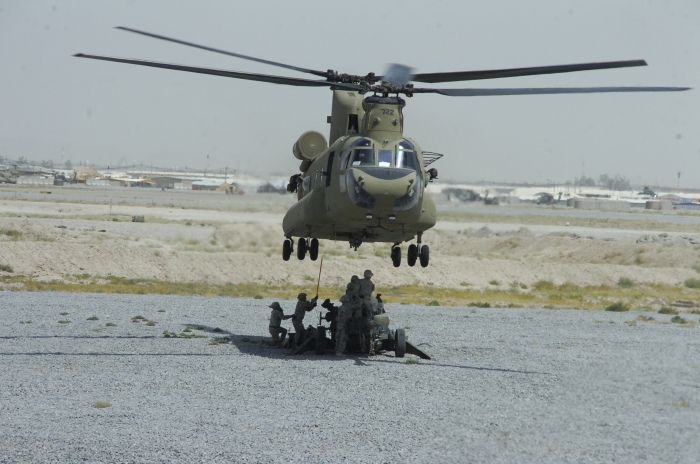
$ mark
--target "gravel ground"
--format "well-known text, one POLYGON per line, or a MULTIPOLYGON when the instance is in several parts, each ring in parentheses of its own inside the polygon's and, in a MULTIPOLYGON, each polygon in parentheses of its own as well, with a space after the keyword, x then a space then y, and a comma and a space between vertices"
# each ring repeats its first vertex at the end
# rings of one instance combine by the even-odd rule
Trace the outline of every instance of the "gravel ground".
MULTIPOLYGON (((412 365, 387 353, 376 357, 286 356, 285 351, 256 345, 255 341, 266 334, 270 300, 165 296, 0 292, 0 462, 593 462, 697 462, 700 458, 700 327, 684 327, 669 322, 671 316, 649 313, 527 309, 476 309, 387 304, 393 327, 407 327, 410 340, 435 357, 412 365), (163 330, 180 333, 188 324, 208 329, 192 331, 211 338, 164 338, 163 330), (231 335, 232 344, 210 345, 211 339, 231 335), (130 321, 137 314, 157 323, 153 326, 130 321), (654 316, 654 322, 634 321, 639 315, 654 316), (112 407, 94 408, 96 401, 108 401, 112 407)), ((290 313, 294 302, 284 301, 282 305, 290 313)))

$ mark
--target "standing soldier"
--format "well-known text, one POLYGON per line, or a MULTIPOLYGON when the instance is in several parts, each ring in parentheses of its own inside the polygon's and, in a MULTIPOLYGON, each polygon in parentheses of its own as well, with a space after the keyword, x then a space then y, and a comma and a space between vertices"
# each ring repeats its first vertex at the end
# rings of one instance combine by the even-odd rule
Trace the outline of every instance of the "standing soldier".
POLYGON ((346 290, 346 294, 342 296, 340 300, 342 304, 338 309, 336 336, 336 356, 346 356, 344 353, 348 339, 350 328, 350 323, 352 318, 356 300, 353 296, 355 289, 355 285, 352 283, 348 283, 346 290))
POLYGON ((353 295, 359 298, 360 286, 360 280, 358 276, 354 274, 351 278, 351 283, 354 284, 355 288, 354 287, 353 295))
POLYGON ((306 293, 299 293, 298 300, 292 320, 293 325, 296 333, 295 342, 299 347, 304 331, 303 319, 306 312, 311 311, 315 307, 318 296, 314 297, 311 301, 306 301, 307 296, 306 293))
MULTIPOLYGON (((268 307, 272 309, 272 311, 270 316, 269 331, 272 337, 272 341, 270 344, 273 346, 281 347, 287 335, 287 329, 281 327, 281 321, 292 318, 294 315, 284 315, 283 310, 278 302, 274 302, 268 307)), ((262 339, 260 344, 262 345, 262 339)))
POLYGON ((371 339, 371 322, 374 316, 374 312, 372 307, 371 296, 375 289, 374 283, 370 280, 373 275, 372 270, 364 270, 364 278, 359 281, 359 285, 360 289, 359 293, 362 300, 361 305, 362 310, 361 310, 360 315, 362 316, 360 329, 363 334, 364 342, 363 350, 365 350, 371 354, 373 354, 371 339))
POLYGON ((362 300, 367 315, 372 315, 373 313, 371 302, 371 296, 375 289, 375 284, 371 281, 371 277, 373 277, 373 273, 369 270, 364 270, 364 278, 359 281, 359 295, 362 300))

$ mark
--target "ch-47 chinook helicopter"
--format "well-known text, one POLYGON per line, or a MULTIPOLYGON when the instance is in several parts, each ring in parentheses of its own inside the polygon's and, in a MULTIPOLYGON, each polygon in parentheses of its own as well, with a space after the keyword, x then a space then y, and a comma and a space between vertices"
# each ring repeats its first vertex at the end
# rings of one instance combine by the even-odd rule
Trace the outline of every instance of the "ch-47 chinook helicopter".
POLYGON ((436 224, 436 210, 434 202, 425 191, 427 183, 437 178, 437 170, 425 168, 443 155, 422 150, 418 143, 403 134, 403 97, 429 93, 459 97, 525 95, 679 91, 689 89, 680 87, 631 87, 448 89, 414 87, 413 82, 440 83, 642 66, 646 66, 645 60, 635 60, 479 71, 411 74, 411 68, 401 65, 391 65, 384 77, 370 73, 363 76, 308 69, 240 54, 124 27, 117 28, 123 30, 167 41, 317 76, 324 80, 317 80, 203 68, 140 60, 81 54, 73 55, 79 57, 293 86, 327 87, 333 90, 329 141, 318 131, 309 131, 303 134, 293 146, 293 154, 301 161, 300 174, 293 176, 288 189, 298 194, 298 202, 288 210, 283 221, 283 259, 288 261, 294 250, 294 237, 298 237, 296 252, 298 259, 304 259, 308 251, 312 260, 318 259, 319 239, 346 240, 356 249, 364 242, 391 242, 391 259, 396 268, 401 262, 401 243, 416 239, 416 243, 408 245, 407 260, 410 267, 418 261, 425 268, 429 262, 429 246, 422 244, 422 234, 436 224))

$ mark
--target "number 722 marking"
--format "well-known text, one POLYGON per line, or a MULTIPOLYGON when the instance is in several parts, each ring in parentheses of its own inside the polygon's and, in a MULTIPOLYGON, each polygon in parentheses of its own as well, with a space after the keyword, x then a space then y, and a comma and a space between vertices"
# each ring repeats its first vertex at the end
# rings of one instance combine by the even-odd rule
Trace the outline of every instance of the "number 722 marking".
POLYGON ((390 109, 382 109, 382 114, 387 115, 394 115, 394 111, 396 110, 390 109))

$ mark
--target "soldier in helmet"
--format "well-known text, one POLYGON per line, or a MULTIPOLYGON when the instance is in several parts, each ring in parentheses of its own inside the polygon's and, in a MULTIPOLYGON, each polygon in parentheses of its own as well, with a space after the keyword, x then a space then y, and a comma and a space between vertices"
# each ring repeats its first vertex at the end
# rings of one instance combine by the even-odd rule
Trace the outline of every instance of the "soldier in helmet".
POLYGON ((364 278, 359 281, 359 295, 362 301, 360 314, 363 318, 362 327, 362 331, 364 335, 365 346, 363 348, 371 353, 372 349, 370 341, 371 335, 371 320, 373 319, 374 313, 372 306, 371 297, 375 288, 374 284, 371 280, 373 273, 369 270, 364 270, 364 278))
POLYGON ((342 296, 340 300, 342 304, 338 309, 336 335, 335 339, 336 343, 336 356, 345 356, 344 352, 348 339, 350 328, 350 324, 353 314, 353 309, 357 306, 356 302, 357 300, 354 296, 355 286, 351 281, 346 288, 346 294, 342 296))
POLYGON ((371 277, 373 277, 373 273, 369 270, 364 270, 364 278, 359 280, 359 296, 362 300, 363 304, 363 308, 368 312, 365 314, 372 314, 371 301, 371 296, 375 289, 375 284, 371 281, 371 277))
POLYGON ((304 331, 303 319, 306 312, 311 311, 316 305, 318 296, 315 296, 311 301, 307 301, 307 293, 299 293, 298 300, 292 320, 293 325, 296 333, 295 341, 298 347, 300 345, 304 331))
POLYGON ((292 318, 294 315, 284 315, 283 310, 278 302, 274 302, 268 307, 272 309, 272 311, 270 316, 269 331, 272 337, 272 342, 268 344, 274 346, 281 347, 287 335, 287 329, 281 327, 281 321, 292 318))
POLYGON ((353 275, 351 278, 351 283, 353 283, 355 287, 354 292, 353 294, 359 298, 360 284, 359 286, 360 281, 359 277, 357 275, 353 275))
POLYGON ((330 299, 327 299, 320 305, 328 311, 324 318, 330 323, 331 340, 335 342, 336 338, 337 327, 337 323, 338 307, 332 304, 330 299))

